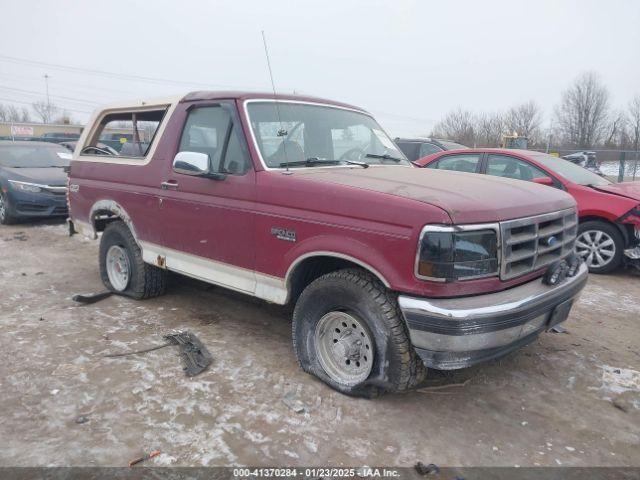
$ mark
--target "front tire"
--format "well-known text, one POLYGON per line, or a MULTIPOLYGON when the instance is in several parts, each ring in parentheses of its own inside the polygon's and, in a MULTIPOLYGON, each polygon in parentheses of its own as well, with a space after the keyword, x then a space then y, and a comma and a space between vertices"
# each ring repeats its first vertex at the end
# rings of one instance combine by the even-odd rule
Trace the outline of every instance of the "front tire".
POLYGON ((166 289, 167 271, 143 262, 142 253, 129 228, 121 221, 113 221, 107 225, 101 239, 99 257, 101 278, 106 288, 114 292, 137 299, 152 298, 163 294, 166 289))
POLYGON ((578 235, 576 241, 576 253, 585 261, 590 273, 600 274, 609 273, 616 269, 621 265, 623 257, 624 243, 622 235, 615 226, 602 221, 592 220, 580 224, 578 230, 578 235))
POLYGON ((8 201, 4 193, 0 192, 0 224, 5 225, 9 225, 15 223, 15 218, 9 214, 9 206, 8 201))
POLYGON ((293 343, 298 362, 304 371, 314 375, 333 388, 343 393, 355 396, 372 397, 384 392, 399 392, 409 390, 424 380, 427 369, 412 347, 407 330, 395 297, 374 277, 365 271, 357 269, 346 269, 328 273, 315 280, 302 292, 295 306, 293 317, 293 343))

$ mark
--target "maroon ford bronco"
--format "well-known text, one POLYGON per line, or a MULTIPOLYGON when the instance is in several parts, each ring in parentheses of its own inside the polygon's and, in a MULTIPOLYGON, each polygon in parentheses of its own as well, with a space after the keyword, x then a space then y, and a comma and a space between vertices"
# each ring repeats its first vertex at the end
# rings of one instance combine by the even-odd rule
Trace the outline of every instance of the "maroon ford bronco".
POLYGON ((99 260, 102 280, 109 289, 139 300, 163 294, 169 270, 279 304, 293 303, 293 345, 301 367, 343 393, 366 396, 409 389, 424 380, 426 368, 457 369, 506 354, 534 340, 540 334, 565 319, 587 279, 587 269, 573 253, 577 225, 575 201, 564 192, 535 184, 463 173, 415 168, 368 113, 349 105, 308 97, 232 92, 194 92, 183 97, 112 105, 97 112, 79 140, 71 167, 69 196, 71 228, 94 238, 101 232, 99 260), (101 138, 117 138, 121 134, 119 150, 101 148, 101 138))

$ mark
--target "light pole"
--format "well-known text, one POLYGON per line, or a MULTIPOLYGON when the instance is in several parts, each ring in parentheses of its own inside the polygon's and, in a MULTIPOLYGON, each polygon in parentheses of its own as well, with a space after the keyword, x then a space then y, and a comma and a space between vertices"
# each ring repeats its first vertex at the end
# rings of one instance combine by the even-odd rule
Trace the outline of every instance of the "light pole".
POLYGON ((47 107, 46 123, 48 123, 50 114, 51 112, 50 98, 49 93, 48 81, 50 77, 47 73, 44 76, 46 89, 47 107))

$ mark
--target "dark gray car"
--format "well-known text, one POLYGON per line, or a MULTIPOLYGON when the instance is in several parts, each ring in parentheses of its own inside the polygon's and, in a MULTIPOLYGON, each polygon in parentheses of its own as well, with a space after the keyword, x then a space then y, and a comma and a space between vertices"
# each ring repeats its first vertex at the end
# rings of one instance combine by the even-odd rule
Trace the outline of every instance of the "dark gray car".
POLYGON ((66 195, 67 191, 67 175, 64 169, 69 166, 71 155, 67 149, 56 144, 44 142, 36 142, 26 141, 22 142, 0 141, 0 224, 9 224, 20 218, 31 217, 45 217, 66 216, 68 212, 66 195))
POLYGON ((430 138, 401 138, 397 137, 394 141, 410 161, 415 161, 428 155, 442 151, 469 148, 465 146, 449 140, 430 138))

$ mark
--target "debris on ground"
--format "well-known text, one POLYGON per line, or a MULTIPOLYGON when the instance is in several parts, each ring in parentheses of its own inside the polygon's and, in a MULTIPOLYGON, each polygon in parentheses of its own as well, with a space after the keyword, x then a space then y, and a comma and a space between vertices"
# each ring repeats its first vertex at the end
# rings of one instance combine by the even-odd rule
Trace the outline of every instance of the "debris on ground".
POLYGON ((567 334, 569 333, 567 329, 562 326, 562 325, 559 324, 554 326, 550 329, 551 332, 556 333, 563 333, 567 334))
POLYGON ((108 290, 103 291, 95 293, 87 294, 76 294, 71 297, 74 302, 80 303, 84 305, 92 304, 107 298, 111 296, 114 292, 108 290))
POLYGON ((155 450, 150 453, 143 456, 130 461, 128 464, 129 467, 133 467, 133 466, 142 462, 148 460, 157 456, 161 454, 159 450, 155 450))
POLYGON ((310 413, 320 408, 323 399, 319 396, 317 396, 314 405, 307 404, 302 401, 296 397, 296 392, 292 390, 283 395, 282 399, 283 403, 296 413, 310 413))
POLYGON ((76 416, 75 423, 79 424, 83 424, 89 422, 89 417, 85 415, 81 415, 77 417, 76 416))
POLYGON ((432 393, 432 392, 446 389, 456 387, 463 387, 467 385, 472 379, 471 378, 464 381, 465 382, 446 384, 433 386, 421 388, 416 390, 416 392, 423 393, 432 393))
POLYGON ((204 344, 193 334, 187 331, 181 331, 163 336, 167 343, 144 349, 113 354, 103 355, 107 358, 115 358, 146 353, 160 349, 172 345, 178 345, 180 354, 184 364, 183 369, 187 376, 191 377, 197 375, 205 370, 211 363, 213 359, 210 353, 204 344))
POLYGON ((183 368, 187 376, 191 377, 197 375, 205 370, 211 363, 213 359, 210 353, 205 346, 196 336, 189 332, 185 331, 167 335, 163 338, 179 346, 180 354, 185 364, 183 368))
POLYGON ((417 462, 414 467, 417 473, 423 476, 430 475, 438 475, 440 472, 440 468, 436 465, 432 463, 425 465, 421 462, 417 462))

